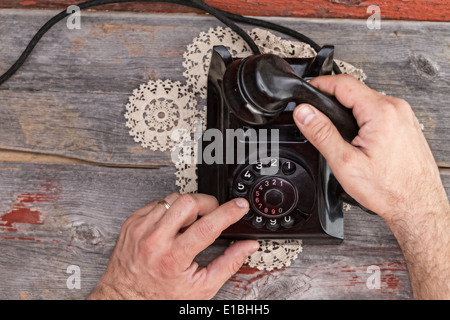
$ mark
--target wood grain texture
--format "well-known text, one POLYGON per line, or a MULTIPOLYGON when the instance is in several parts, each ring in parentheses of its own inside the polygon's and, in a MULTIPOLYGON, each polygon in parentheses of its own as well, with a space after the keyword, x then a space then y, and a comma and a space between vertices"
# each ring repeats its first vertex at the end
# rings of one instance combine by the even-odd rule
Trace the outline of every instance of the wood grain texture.
MULTIPOLYGON (((382 19, 436 21, 450 21, 450 9, 447 0, 382 0, 377 2, 361 0, 258 0, 251 1, 243 0, 210 0, 205 2, 217 8, 242 15, 263 16, 301 17, 318 18, 347 18, 366 19, 371 15, 366 11, 369 6, 375 4, 380 6, 382 19)), ((138 3, 117 4, 98 7, 97 9, 102 10, 141 11, 150 12, 200 12, 183 6, 159 3, 148 3, 136 2, 138 3)), ((3 0, 0 4, 0 8, 53 8, 63 9, 71 5, 83 2, 79 0, 42 0, 37 1, 31 0, 3 0)))
MULTIPOLYGON (((133 90, 146 81, 158 78, 184 82, 182 62, 186 46, 201 32, 222 24, 211 18, 202 17, 120 13, 86 13, 83 17, 81 30, 68 30, 62 22, 45 36, 25 65, 5 84, 0 93, 0 149, 36 152, 93 162, 118 165, 170 165, 170 154, 142 149, 128 134, 124 118, 125 106, 133 90)), ((450 167, 450 129, 450 108, 448 104, 450 81, 450 60, 448 54, 448 23, 384 22, 381 30, 370 30, 361 21, 312 20, 284 18, 271 20, 289 26, 306 34, 321 44, 335 44, 336 57, 363 69, 368 75, 367 84, 375 89, 407 100, 414 109, 438 163, 444 167, 450 167)), ((48 18, 54 15, 55 11, 2 10, 0 24, 1 36, 0 59, 0 72, 4 71, 15 61, 34 33, 48 18)))
POLYGON ((174 173, 174 168, 149 169, 105 168, 88 165, 44 163, 0 163, 0 264, 2 268, 0 275, 0 299, 19 299, 25 296, 31 299, 83 299, 94 288, 105 268, 123 222, 133 212, 151 202, 163 198, 169 193, 176 191, 174 173), (82 284, 81 290, 69 290, 66 285, 66 281, 69 276, 66 272, 68 265, 76 265, 81 268, 82 284))
MULTIPOLYGON (((102 168, 88 165, 43 163, 0 163, 0 264, 2 268, 0 275, 0 299, 84 299, 96 285, 104 271, 123 222, 134 211, 150 202, 164 197, 167 193, 175 190, 173 168, 150 169, 102 168), (65 284, 69 276, 66 271, 71 264, 81 268, 81 290, 69 290, 65 284)), ((412 295, 405 261, 395 239, 382 219, 353 208, 345 214, 345 241, 340 245, 327 245, 323 246, 303 245, 303 251, 290 267, 269 272, 261 271, 245 266, 222 287, 214 299, 411 299, 412 295), (381 289, 368 289, 366 283, 369 276, 366 269, 372 265, 379 266, 381 274, 381 289)), ((206 265, 225 250, 230 242, 219 240, 196 258, 200 265, 206 265)), ((442 177, 448 193, 450 190, 450 174, 443 172, 442 177)))
MULTIPOLYGON (((149 79, 161 78, 183 81, 182 55, 187 45, 201 32, 221 24, 209 17, 199 16, 96 12, 83 15, 82 30, 69 30, 61 23, 45 37, 25 66, 0 89, 0 149, 10 150, 0 158, 0 299, 83 299, 90 293, 103 273, 123 222, 133 211, 176 190, 174 173, 169 154, 144 150, 128 135, 123 115, 126 102, 133 89, 149 79), (81 290, 69 290, 66 285, 68 265, 78 265, 81 269, 81 290), (160 169, 132 168, 136 166, 160 166, 160 169), (58 157, 72 159, 65 162, 58 157)), ((337 57, 364 69, 368 75, 367 83, 375 89, 407 99, 414 108, 435 156, 442 167, 450 167, 449 89, 448 23, 387 22, 377 31, 368 30, 362 21, 276 18, 271 20, 288 25, 307 34, 322 44, 331 43, 336 45, 337 57)), ((304 246, 302 255, 288 268, 267 273, 245 266, 223 286, 215 299, 411 299, 412 295, 405 262, 395 239, 382 219, 353 208, 345 216, 345 241, 339 246, 304 246), (381 273, 381 288, 373 290, 366 288, 369 265, 379 266, 381 273)), ((0 10, 0 73, 16 59, 34 32, 56 11, 16 10, 0 10)), ((228 241, 219 240, 198 256, 197 261, 204 266, 228 246, 228 241)), ((450 195, 450 172, 444 168, 441 177, 450 195)))

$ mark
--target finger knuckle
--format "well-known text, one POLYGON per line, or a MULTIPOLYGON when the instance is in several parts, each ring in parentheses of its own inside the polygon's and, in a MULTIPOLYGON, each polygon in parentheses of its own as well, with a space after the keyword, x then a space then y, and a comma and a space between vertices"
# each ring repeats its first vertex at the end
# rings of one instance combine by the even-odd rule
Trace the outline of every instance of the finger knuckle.
POLYGON ((397 110, 396 109, 396 106, 394 102, 393 102, 391 97, 387 98, 389 99, 383 99, 382 103, 381 104, 381 109, 386 112, 393 111, 397 110))
MULTIPOLYGON (((351 84, 358 81, 354 76, 347 74, 343 73, 338 75, 337 76, 338 80, 340 83, 344 83, 351 84)), ((347 88, 351 90, 349 91, 352 91, 352 86, 350 86, 347 88)))
POLYGON ((243 264, 244 260, 245 259, 235 259, 230 265, 229 271, 231 276, 235 274, 239 271, 243 264))
POLYGON ((312 138, 314 142, 318 145, 320 145, 324 143, 332 136, 333 132, 333 128, 330 122, 320 121, 319 121, 311 127, 312 134, 312 138))
POLYGON ((354 80, 354 77, 348 74, 343 73, 335 76, 340 80, 344 80, 345 81, 350 80, 354 80))
POLYGON ((213 238, 216 234, 217 231, 215 225, 209 221, 204 219, 198 221, 198 236, 203 240, 207 240, 213 238))
POLYGON ((391 131, 399 129, 399 126, 406 125, 417 125, 417 119, 415 114, 410 104, 406 101, 400 98, 394 97, 385 97, 381 104, 381 108, 383 115, 383 119, 388 121, 384 121, 386 126, 391 126, 391 131))
POLYGON ((139 239, 139 233, 136 224, 131 224, 125 228, 123 228, 120 235, 125 241, 133 243, 133 242, 137 242, 139 239))
POLYGON ((166 198, 170 198, 177 199, 181 196, 180 193, 176 192, 171 194, 166 198))
POLYGON ((343 164, 346 165, 351 165, 354 163, 355 153, 352 151, 354 150, 343 150, 342 155, 342 159, 341 159, 343 164))
POLYGON ((212 204, 214 204, 215 207, 218 207, 219 205, 218 199, 216 197, 209 195, 207 195, 209 200, 210 200, 212 204))
POLYGON ((390 123, 391 123, 396 119, 398 115, 398 111, 395 104, 389 99, 390 100, 383 99, 379 104, 379 109, 381 116, 382 119, 390 120, 385 122, 390 123))
POLYGON ((408 116, 413 116, 414 114, 413 110, 409 103, 406 101, 402 99, 398 98, 396 98, 395 103, 397 109, 404 114, 408 116))
POLYGON ((189 205, 196 202, 196 200, 194 196, 190 194, 183 194, 179 196, 178 201, 179 201, 184 205, 189 205))
POLYGON ((409 107, 409 104, 404 100, 400 98, 395 98, 394 103, 398 108, 405 108, 409 107))
POLYGON ((121 230, 121 232, 126 232, 126 230, 128 230, 132 224, 133 220, 131 217, 126 220, 125 221, 122 225, 121 230))

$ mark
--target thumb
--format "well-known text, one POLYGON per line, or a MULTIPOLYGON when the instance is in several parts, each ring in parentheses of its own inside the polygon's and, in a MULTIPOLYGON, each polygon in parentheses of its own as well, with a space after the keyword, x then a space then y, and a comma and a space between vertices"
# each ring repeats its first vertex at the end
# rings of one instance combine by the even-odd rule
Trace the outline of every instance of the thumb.
POLYGON ((351 153, 355 151, 353 146, 345 141, 329 118, 312 106, 308 104, 300 104, 294 111, 293 115, 295 123, 305 137, 325 158, 331 167, 335 167, 340 166, 342 160, 351 155, 351 153))
POLYGON ((242 241, 238 241, 227 248, 223 254, 212 261, 206 268, 207 270, 206 285, 215 287, 216 291, 220 289, 226 281, 238 271, 248 257, 258 250, 259 246, 258 242, 254 240, 246 240, 242 241))

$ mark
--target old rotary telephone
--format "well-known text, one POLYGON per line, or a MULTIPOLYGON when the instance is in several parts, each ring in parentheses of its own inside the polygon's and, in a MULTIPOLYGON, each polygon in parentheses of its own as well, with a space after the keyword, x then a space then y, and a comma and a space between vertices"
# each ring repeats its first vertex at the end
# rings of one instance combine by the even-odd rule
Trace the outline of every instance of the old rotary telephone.
MULTIPOLYGON (((207 129, 216 129, 223 133, 230 129, 242 129, 244 136, 238 138, 234 149, 250 149, 255 146, 245 135, 251 131, 257 142, 255 152, 241 154, 241 158, 230 164, 202 164, 198 165, 199 192, 214 195, 222 203, 234 197, 247 197, 252 208, 243 219, 226 230, 221 236, 232 238, 292 238, 313 239, 317 242, 343 239, 343 223, 342 200, 359 205, 344 192, 334 177, 323 157, 300 133, 292 120, 292 111, 296 104, 305 102, 313 105, 329 117, 348 142, 357 135, 358 127, 350 110, 342 106, 334 97, 330 97, 308 84, 308 80, 316 76, 341 72, 333 60, 333 46, 321 47, 307 37, 291 29, 266 21, 245 17, 214 8, 199 0, 170 0, 166 1, 140 0, 140 2, 165 2, 188 6, 208 12, 233 30, 247 42, 254 54, 246 59, 233 59, 225 47, 214 47, 208 79, 207 129), (235 22, 267 28, 283 33, 308 44, 319 53, 314 59, 283 59, 273 55, 261 55, 255 43, 235 22), (268 138, 260 135, 261 129, 278 134, 277 157, 259 157, 261 150, 273 152, 272 147, 266 148, 268 138)), ((0 78, 0 85, 10 78, 23 64, 38 42, 51 27, 73 13, 62 11, 46 23, 35 35, 17 61, 0 78)), ((107 4, 133 2, 137 0, 93 0, 78 5, 80 10, 107 4)), ((208 147, 208 143, 202 142, 202 152, 208 147)), ((222 150, 224 155, 231 150, 222 150)))
MULTIPOLYGON (((225 230, 221 236, 232 238, 291 238, 312 239, 316 242, 343 239, 343 219, 342 200, 358 204, 344 192, 330 170, 325 160, 319 153, 302 135, 293 121, 292 112, 297 104, 306 103, 313 105, 330 118, 345 140, 350 141, 357 135, 359 129, 350 109, 344 107, 334 98, 323 93, 307 82, 315 76, 332 74, 334 48, 328 45, 321 48, 315 58, 294 58, 284 59, 271 54, 255 55, 242 59, 234 59, 224 46, 216 46, 213 50, 208 79, 207 129, 218 129, 224 134, 230 130, 242 130, 242 135, 236 135, 232 150, 224 146, 219 152, 226 159, 231 152, 233 160, 226 163, 202 164, 198 165, 199 192, 214 195, 221 203, 236 197, 244 197, 250 202, 250 209, 243 219, 225 230), (276 129, 278 142, 275 158, 268 144, 268 133, 260 129, 268 130, 271 134, 276 129), (239 154, 235 155, 236 150, 245 150, 239 154)), ((211 143, 204 139, 201 144, 202 152, 206 151, 211 143)))

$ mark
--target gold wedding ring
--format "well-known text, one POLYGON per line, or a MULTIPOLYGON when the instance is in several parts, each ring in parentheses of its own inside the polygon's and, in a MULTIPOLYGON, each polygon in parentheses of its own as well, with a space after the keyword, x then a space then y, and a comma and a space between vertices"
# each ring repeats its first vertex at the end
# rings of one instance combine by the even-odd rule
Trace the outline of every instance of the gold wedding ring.
POLYGON ((170 208, 170 204, 164 199, 160 200, 159 199, 158 204, 164 205, 163 206, 168 210, 170 208))

